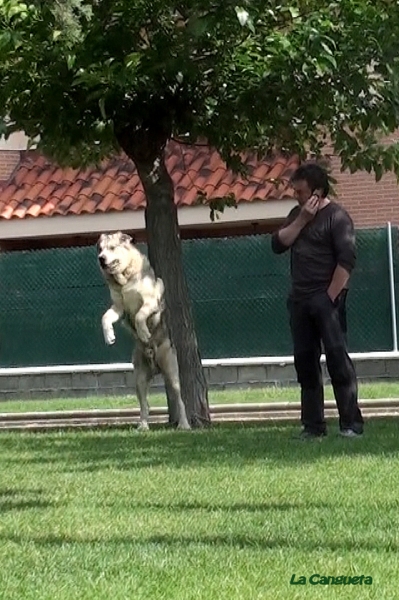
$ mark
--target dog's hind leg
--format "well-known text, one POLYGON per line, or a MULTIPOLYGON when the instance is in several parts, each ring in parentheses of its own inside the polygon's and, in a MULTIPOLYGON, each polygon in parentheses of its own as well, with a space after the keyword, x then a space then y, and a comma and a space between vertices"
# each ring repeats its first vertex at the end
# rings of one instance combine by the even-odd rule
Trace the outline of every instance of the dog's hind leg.
POLYGON ((145 345, 149 342, 151 338, 151 334, 148 328, 147 320, 152 314, 157 312, 158 306, 152 298, 151 301, 147 301, 142 305, 140 309, 135 316, 134 320, 135 328, 138 337, 145 345))
POLYGON ((140 430, 148 430, 149 428, 148 420, 149 416, 148 393, 149 385, 151 378, 151 372, 142 356, 141 352, 137 349, 133 357, 136 393, 140 407, 140 422, 138 428, 140 430))
POLYGON ((154 328, 160 321, 164 303, 163 300, 164 285, 162 279, 157 279, 156 284, 149 289, 147 294, 143 296, 143 303, 137 312, 134 318, 135 329, 138 337, 144 344, 148 344, 151 338, 151 334, 149 330, 147 321, 151 315, 154 328))
POLYGON ((157 362, 162 373, 165 382, 165 386, 168 391, 168 395, 174 405, 174 412, 177 415, 171 415, 172 419, 176 416, 177 418, 178 428, 187 430, 191 428, 187 418, 185 406, 182 400, 180 386, 179 373, 177 357, 175 350, 173 349, 169 340, 166 340, 157 350, 157 362))

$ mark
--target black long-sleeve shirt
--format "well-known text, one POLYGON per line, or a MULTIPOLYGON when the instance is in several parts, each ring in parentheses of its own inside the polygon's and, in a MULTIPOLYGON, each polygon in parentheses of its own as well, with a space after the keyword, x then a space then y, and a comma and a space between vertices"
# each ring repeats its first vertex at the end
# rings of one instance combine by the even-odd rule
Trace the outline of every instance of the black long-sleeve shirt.
MULTIPOLYGON (((330 283, 336 267, 340 265, 350 274, 355 265, 356 259, 355 234, 352 220, 347 212, 338 203, 331 202, 317 212, 315 216, 301 231, 291 247, 286 246, 280 241, 277 230, 272 236, 272 250, 278 254, 291 249, 291 275, 292 283, 291 296, 298 299, 308 297, 328 289, 330 283)), ((282 229, 294 221, 300 211, 300 206, 292 209, 281 228, 282 229)))

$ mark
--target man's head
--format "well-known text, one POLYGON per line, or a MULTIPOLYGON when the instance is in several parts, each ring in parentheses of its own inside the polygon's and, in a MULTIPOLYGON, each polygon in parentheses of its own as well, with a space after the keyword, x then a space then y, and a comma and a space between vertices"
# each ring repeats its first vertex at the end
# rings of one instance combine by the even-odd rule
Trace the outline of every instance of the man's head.
POLYGON ((302 165, 295 171, 291 179, 291 184, 294 189, 296 197, 300 205, 305 204, 310 197, 316 192, 324 199, 329 193, 329 185, 328 176, 326 170, 316 163, 310 162, 302 165))

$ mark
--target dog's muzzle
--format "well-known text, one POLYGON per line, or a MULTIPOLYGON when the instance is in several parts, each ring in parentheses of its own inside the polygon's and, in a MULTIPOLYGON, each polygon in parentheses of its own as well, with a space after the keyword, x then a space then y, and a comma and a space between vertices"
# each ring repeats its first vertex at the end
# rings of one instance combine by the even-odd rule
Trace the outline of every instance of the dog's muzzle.
POLYGON ((99 262, 101 267, 104 268, 106 267, 106 262, 104 257, 100 255, 98 257, 99 262))
POLYGON ((101 268, 108 271, 108 272, 112 272, 118 269, 120 264, 118 260, 117 259, 110 261, 112 262, 107 262, 103 255, 99 255, 98 259, 100 264, 101 268))

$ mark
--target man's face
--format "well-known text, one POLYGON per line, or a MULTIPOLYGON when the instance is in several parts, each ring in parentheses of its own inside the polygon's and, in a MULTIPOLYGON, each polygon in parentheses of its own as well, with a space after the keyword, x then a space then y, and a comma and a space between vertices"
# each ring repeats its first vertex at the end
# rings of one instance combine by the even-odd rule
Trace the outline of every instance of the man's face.
POLYGON ((295 194, 296 199, 301 206, 306 203, 311 196, 312 195, 312 191, 308 184, 306 180, 300 180, 292 182, 292 186, 295 194))

